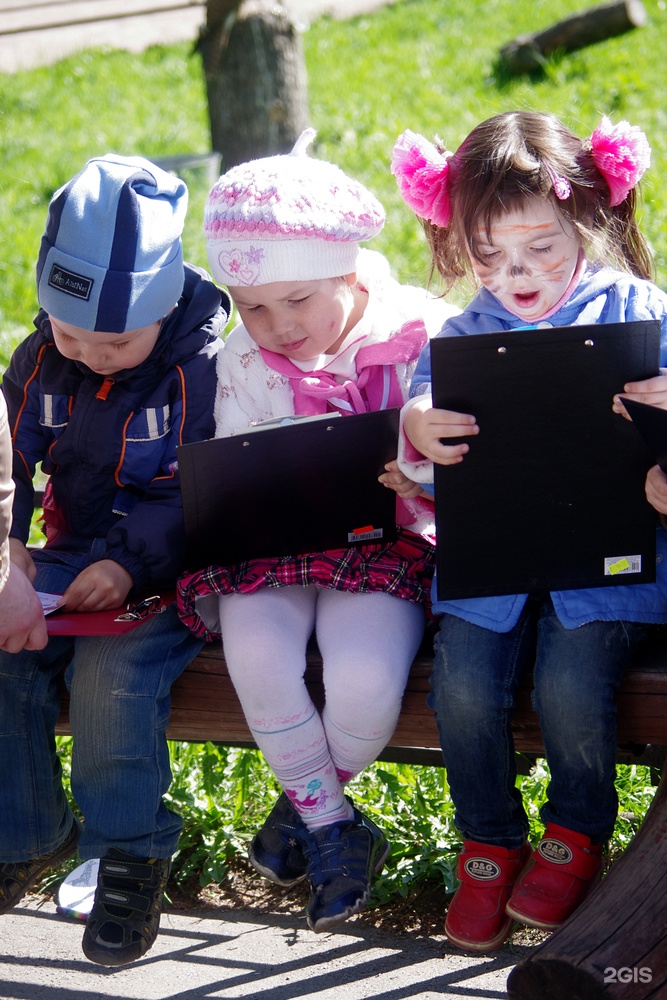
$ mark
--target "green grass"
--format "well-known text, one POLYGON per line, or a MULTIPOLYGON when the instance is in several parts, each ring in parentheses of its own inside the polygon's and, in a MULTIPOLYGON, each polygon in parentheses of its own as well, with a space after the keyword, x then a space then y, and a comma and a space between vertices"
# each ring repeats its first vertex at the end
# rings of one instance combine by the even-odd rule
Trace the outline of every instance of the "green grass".
POLYGON ((664 3, 646 2, 650 26, 549 62, 544 73, 509 80, 496 63, 500 47, 518 34, 548 26, 556 19, 583 8, 582 0, 566 0, 556 6, 546 2, 448 2, 412 0, 388 8, 379 15, 360 19, 352 31, 346 22, 331 23, 309 33, 307 49, 310 65, 318 67, 310 82, 311 109, 322 155, 342 163, 349 172, 365 180, 380 196, 388 211, 388 226, 373 245, 385 251, 404 280, 424 281, 426 262, 422 238, 399 196, 387 169, 393 141, 406 127, 430 137, 438 134, 448 148, 455 149, 477 122, 503 110, 524 109, 553 112, 583 137, 589 135, 604 113, 616 120, 625 118, 645 129, 653 149, 653 163, 645 181, 643 227, 655 249, 659 280, 667 281, 667 233, 664 225, 666 198, 662 182, 667 164, 667 113, 661 96, 665 88, 661 54, 667 42, 667 20, 664 3))
MULTIPOLYGON (((248 842, 261 824, 280 789, 260 753, 208 744, 172 743, 170 747, 174 778, 166 800, 184 819, 184 829, 172 870, 173 883, 191 893, 194 888, 224 882, 229 870, 246 856, 248 842)), ((454 824, 445 768, 401 765, 377 762, 352 782, 348 789, 358 806, 381 826, 392 844, 392 859, 374 882, 371 906, 385 906, 402 899, 413 899, 425 884, 439 884, 449 892, 455 888, 456 861, 462 840, 454 824)), ((635 765, 619 765, 616 783, 619 799, 619 816, 608 852, 612 861, 625 849, 639 827, 654 794, 649 767, 635 765)), ((536 845, 543 829, 538 812, 545 799, 549 773, 546 763, 540 760, 530 769, 530 774, 518 778, 529 820, 531 841, 536 845)), ((65 773, 68 777, 71 757, 71 738, 57 739, 65 773)))
MULTIPOLYGON (((577 52, 552 59, 541 73, 509 80, 497 63, 499 47, 522 32, 540 29, 585 6, 582 0, 561 0, 556 9, 544 0, 402 0, 373 14, 348 21, 319 20, 304 35, 312 123, 318 130, 316 154, 335 161, 374 190, 387 208, 387 225, 372 245, 386 254, 401 281, 425 282, 429 266, 421 231, 399 196, 389 166, 393 142, 405 127, 442 140, 455 149, 475 123, 499 111, 522 108, 554 112, 582 136, 589 135, 604 113, 643 127, 653 148, 652 165, 643 185, 642 226, 655 251, 658 284, 667 284, 666 198, 663 179, 667 171, 667 112, 664 106, 664 53, 667 49, 667 17, 663 0, 645 0, 649 26, 577 52)), ((112 151, 156 157, 186 153, 205 153, 211 148, 201 60, 189 44, 152 48, 140 56, 116 51, 85 51, 50 67, 0 77, 0 114, 3 166, 0 178, 0 369, 17 341, 28 331, 37 306, 34 284, 34 265, 50 196, 92 156, 112 151)), ((260 822, 276 784, 258 753, 176 743, 171 750, 175 778, 169 796, 186 821, 175 873, 183 884, 195 876, 203 883, 221 880, 260 822)), ((437 879, 452 887, 458 835, 454 827, 444 770, 377 764, 353 783, 353 794, 367 811, 381 822, 394 843, 394 862, 376 884, 374 899, 379 904, 411 893, 425 879, 437 879)), ((617 852, 625 848, 652 797, 649 769, 625 766, 617 771, 621 807, 612 847, 617 852)), ((206 267, 201 221, 208 183, 198 170, 183 173, 190 188, 190 208, 184 238, 186 258, 206 267)), ((549 777, 541 763, 521 783, 535 839, 540 829, 538 813, 549 777)), ((64 764, 69 765, 69 741, 59 741, 64 764)))
MULTIPOLYGON (((549 62, 543 74, 507 80, 495 65, 500 47, 520 32, 546 27, 554 21, 554 6, 544 0, 472 0, 402 0, 373 14, 348 21, 318 20, 304 35, 312 123, 318 130, 317 153, 334 161, 374 189, 387 208, 387 226, 372 245, 387 254, 399 279, 423 283, 427 273, 426 248, 416 222, 399 197, 389 166, 393 142, 406 127, 441 139, 454 149, 478 121, 503 109, 526 108, 554 112, 585 137, 606 113, 616 120, 624 117, 645 129, 653 149, 653 163, 644 183, 643 227, 655 250, 659 284, 667 281, 666 197, 661 182, 667 169, 667 115, 661 52, 667 51, 667 17, 663 0, 646 0, 648 26, 549 62)), ((3 248, 0 258, 0 361, 28 326, 36 310, 34 264, 50 195, 79 169, 88 157, 112 150, 153 157, 210 150, 207 106, 200 58, 189 44, 150 48, 141 56, 118 51, 87 51, 47 67, 0 77, 3 170, 0 179, 0 226, 3 248)), ((190 187, 190 209, 184 239, 186 257, 196 264, 207 265, 200 224, 207 185, 198 171, 183 174, 190 187)), ((560 0, 557 17, 582 9, 582 0, 560 0)))

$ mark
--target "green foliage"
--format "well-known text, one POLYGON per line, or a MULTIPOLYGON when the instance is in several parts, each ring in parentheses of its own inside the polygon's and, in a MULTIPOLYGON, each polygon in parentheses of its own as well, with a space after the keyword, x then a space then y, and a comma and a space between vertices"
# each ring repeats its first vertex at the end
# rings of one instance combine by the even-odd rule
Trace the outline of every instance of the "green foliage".
POLYGON ((667 43, 667 20, 664 3, 654 0, 644 3, 650 19, 647 27, 548 61, 543 72, 511 79, 497 63, 500 47, 521 33, 539 30, 582 8, 582 0, 564 0, 560 3, 490 0, 471 4, 463 0, 405 0, 354 22, 317 22, 306 36, 306 54, 310 71, 309 91, 312 119, 318 130, 318 153, 337 162, 376 191, 387 209, 387 227, 372 245, 386 253, 402 280, 423 282, 427 277, 425 244, 418 226, 406 211, 388 168, 394 139, 407 127, 430 138, 438 134, 448 148, 454 150, 477 122, 498 112, 521 108, 555 113, 580 135, 589 135, 604 113, 615 121, 625 118, 645 129, 652 147, 652 163, 643 188, 643 229, 655 249, 659 284, 667 280, 667 232, 664 226, 666 196, 662 182, 667 164, 667 115, 662 98, 664 75, 660 53, 667 43))
MULTIPOLYGON (((667 136, 662 53, 667 49, 667 23, 664 0, 645 0, 650 22, 647 27, 547 62, 542 72, 511 79, 497 61, 500 47, 522 32, 537 30, 582 8, 581 0, 563 0, 556 6, 544 0, 401 0, 373 14, 346 21, 319 20, 304 35, 312 123, 318 130, 316 154, 334 161, 375 190, 387 209, 387 226, 372 244, 387 255, 399 279, 423 284, 428 278, 428 258, 420 229, 400 198, 388 167, 395 138, 406 128, 440 138, 454 149, 478 121, 500 111, 518 108, 553 111, 584 137, 592 131, 604 113, 643 127, 652 146, 652 165, 643 185, 643 227, 655 250, 658 284, 667 279, 666 196, 662 182, 667 166, 667 136)), ((89 157, 113 151, 156 158, 210 150, 208 115, 201 61, 190 45, 156 46, 139 55, 109 50, 85 51, 47 68, 0 76, 3 170, 0 179, 0 369, 36 312, 34 266, 49 199, 56 188, 70 178, 89 157)), ((204 745, 172 744, 174 779, 168 798, 186 823, 174 871, 180 884, 218 882, 245 847, 279 791, 259 753, 204 745)), ((375 885, 374 903, 410 895, 423 881, 435 878, 452 889, 459 836, 455 829, 444 769, 377 764, 353 782, 350 791, 362 809, 381 823, 394 845, 393 860, 375 885)), ((612 848, 622 851, 640 823, 653 794, 648 768, 620 767, 617 775, 621 806, 612 848)), ((183 172, 190 189, 190 207, 184 238, 186 259, 206 267, 201 221, 208 182, 199 170, 183 172)), ((548 770, 540 761, 529 776, 519 779, 529 814, 533 841, 540 837, 539 809, 547 792, 548 770)), ((67 770, 71 746, 60 740, 60 753, 67 770)))
MULTIPOLYGON (((521 32, 536 30, 581 9, 581 0, 561 0, 557 11, 545 0, 447 0, 399 0, 373 14, 345 21, 317 20, 304 35, 311 119, 318 132, 316 153, 334 161, 374 189, 387 208, 387 226, 372 244, 388 256, 399 279, 423 284, 428 278, 428 262, 422 232, 400 198, 389 165, 393 142, 405 128, 440 137, 453 149, 479 120, 499 111, 518 108, 552 111, 583 135, 589 134, 604 113, 616 120, 625 117, 646 130, 654 155, 644 185, 643 226, 655 249, 659 284, 667 278, 666 196, 661 181, 667 167, 667 115, 662 98, 664 78, 661 53, 667 48, 667 19, 663 0, 646 0, 648 26, 547 62, 543 72, 510 79, 498 64, 498 49, 521 32)), ((141 55, 111 50, 85 51, 50 66, 0 77, 0 118, 3 135, 3 171, 0 180, 0 229, 4 237, 0 260, 0 368, 10 347, 25 332, 37 308, 33 270, 49 199, 56 188, 70 178, 90 156, 115 151, 152 157, 209 151, 210 146, 207 101, 200 57, 189 44, 152 47, 141 55)), ((190 189, 190 207, 184 239, 186 257, 196 264, 207 266, 200 224, 208 183, 201 171, 183 172, 190 189)))
MULTIPOLYGON (((183 817, 184 827, 172 871, 172 882, 184 889, 221 883, 239 858, 246 858, 248 844, 281 790, 259 751, 230 748, 210 743, 203 744, 169 743, 173 780, 166 798, 169 806, 183 817)), ((445 769, 440 767, 402 765, 377 762, 350 783, 348 791, 358 807, 381 826, 392 845, 392 857, 381 874, 374 880, 371 906, 382 906, 397 900, 413 898, 425 884, 443 886, 448 893, 456 887, 455 870, 462 839, 456 829, 445 769)), ((617 770, 619 814, 609 852, 612 861, 628 846, 650 805, 654 792, 649 767, 622 764, 617 770)), ((538 813, 545 800, 550 773, 544 760, 536 761, 527 775, 518 778, 530 825, 530 840, 537 845, 543 829, 538 813)), ((58 747, 65 778, 69 779, 72 739, 58 738, 58 747)))
POLYGON ((372 904, 381 905, 395 898, 410 898, 426 881, 435 881, 451 892, 455 887, 455 870, 461 839, 453 824, 453 812, 444 768, 377 763, 357 778, 350 786, 350 793, 361 809, 381 826, 392 845, 392 860, 374 882, 372 904))
MULTIPOLYGON (((140 56, 125 52, 93 50, 79 53, 56 64, 10 75, 0 73, 0 119, 3 137, 3 168, 0 180, 0 229, 3 234, 0 268, 0 368, 5 366, 9 346, 25 335, 37 310, 34 267, 50 198, 58 187, 70 179, 90 157, 110 152, 145 156, 151 159, 185 153, 207 153, 210 148, 207 105, 201 62, 186 45, 150 48, 140 56)), ((193 169, 182 172, 190 190, 190 205, 184 240, 189 261, 206 267, 206 255, 200 228, 208 182, 201 170, 193 169)))

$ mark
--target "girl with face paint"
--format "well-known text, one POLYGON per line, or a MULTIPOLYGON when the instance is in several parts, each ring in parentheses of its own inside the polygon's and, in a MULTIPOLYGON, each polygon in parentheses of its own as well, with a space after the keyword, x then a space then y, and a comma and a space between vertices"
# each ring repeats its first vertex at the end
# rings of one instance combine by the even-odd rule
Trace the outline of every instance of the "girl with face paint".
MULTIPOLYGON (((551 931, 574 911, 601 875, 603 846, 613 831, 618 805, 614 789, 616 749, 615 692, 623 672, 652 624, 667 621, 667 562, 661 558, 656 583, 435 602, 433 608, 439 619, 430 702, 435 711, 463 848, 457 871, 460 883, 447 913, 445 932, 454 945, 486 952, 499 947, 512 933, 515 921, 551 931), (534 670, 535 696, 551 777, 541 817, 546 829, 534 853, 527 842, 528 821, 518 788, 510 719, 516 683, 524 666, 534 670)), ((448 289, 463 277, 473 277, 480 290, 462 314, 446 321, 440 336, 465 335, 538 326, 564 326, 657 319, 661 322, 662 364, 667 362, 667 296, 650 281, 653 260, 635 219, 636 185, 649 163, 651 149, 639 128, 605 119, 584 142, 549 113, 508 112, 478 124, 453 155, 412 132, 402 134, 395 146, 391 165, 404 198, 423 224, 432 254, 432 271, 440 274, 448 289)), ((475 416, 432 408, 430 392, 430 355, 424 350, 413 375, 410 399, 403 409, 401 469, 412 481, 432 482, 433 462, 450 465, 464 461, 469 445, 443 443, 443 439, 479 434, 475 416)), ((624 386, 624 395, 667 408, 667 378, 663 375, 624 386)), ((658 494, 651 469, 646 495, 660 508, 658 494)), ((617 413, 627 417, 620 395, 609 401, 617 413)), ((667 537, 658 529, 658 548, 667 554, 667 537)))

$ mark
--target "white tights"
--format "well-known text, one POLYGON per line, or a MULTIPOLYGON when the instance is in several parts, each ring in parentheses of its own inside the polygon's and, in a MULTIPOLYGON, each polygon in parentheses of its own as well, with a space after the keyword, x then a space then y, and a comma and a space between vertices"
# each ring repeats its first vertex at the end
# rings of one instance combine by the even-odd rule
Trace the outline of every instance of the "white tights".
POLYGON ((352 817, 352 810, 343 793, 343 785, 375 759, 391 737, 397 721, 409 669, 424 632, 424 609, 411 602, 382 593, 355 594, 316 587, 293 586, 263 589, 253 594, 231 594, 220 598, 219 607, 225 656, 230 674, 254 738, 287 795, 310 830, 352 817), (322 657, 326 703, 321 715, 313 703, 304 682, 306 645, 314 628, 322 657))

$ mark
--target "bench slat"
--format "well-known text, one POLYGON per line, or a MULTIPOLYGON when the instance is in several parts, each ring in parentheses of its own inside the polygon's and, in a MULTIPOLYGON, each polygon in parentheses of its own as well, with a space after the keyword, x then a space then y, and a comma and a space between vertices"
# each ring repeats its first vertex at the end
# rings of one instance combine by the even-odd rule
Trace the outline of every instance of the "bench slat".
MULTIPOLYGON (((227 669, 221 645, 210 645, 205 647, 172 687, 172 708, 167 735, 169 739, 196 742, 209 741, 232 745, 254 745, 227 669)), ((643 746, 667 747, 667 642, 660 636, 627 674, 620 686, 618 724, 619 758, 636 753, 639 760, 643 746)), ((439 741, 435 719, 426 702, 432 665, 429 643, 425 643, 415 660, 408 681, 398 724, 388 746, 386 758, 411 762, 411 750, 431 754, 429 763, 439 761, 439 741)), ((518 693, 513 722, 515 745, 518 752, 534 756, 543 755, 544 751, 538 721, 531 705, 531 681, 526 677, 518 693)), ((324 699, 319 652, 311 645, 307 658, 306 680, 314 702, 321 709, 324 699)), ((66 694, 57 733, 69 734, 66 694)))

